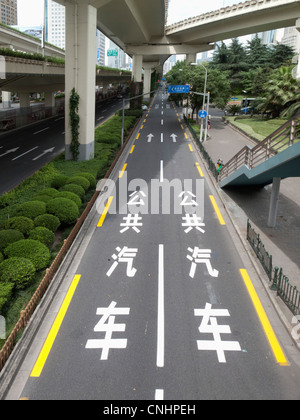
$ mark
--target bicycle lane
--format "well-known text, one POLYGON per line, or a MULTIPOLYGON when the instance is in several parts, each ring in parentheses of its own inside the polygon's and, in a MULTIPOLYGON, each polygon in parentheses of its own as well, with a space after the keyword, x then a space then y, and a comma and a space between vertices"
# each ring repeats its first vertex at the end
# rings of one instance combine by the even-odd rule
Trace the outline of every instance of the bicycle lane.
MULTIPOLYGON (((161 184, 166 180, 194 180, 203 178, 195 161, 193 146, 188 142, 179 123, 177 132, 178 142, 149 142, 147 129, 151 129, 157 139, 161 139, 158 127, 160 108, 153 108, 127 160, 127 166, 121 169, 119 181, 143 179, 142 188, 129 190, 127 197, 128 206, 136 206, 140 213, 129 218, 127 214, 107 214, 102 221, 102 226, 96 228, 78 270, 78 284, 39 377, 32 377, 23 393, 30 399, 152 399, 156 396, 167 399, 240 398, 260 398, 262 391, 266 397, 279 398, 284 394, 278 388, 277 365, 248 296, 239 271, 243 266, 225 225, 221 225, 210 198, 211 192, 206 184, 199 187, 204 205, 204 218, 188 218, 186 214, 142 214, 142 205, 151 205, 154 195, 149 194, 149 180, 156 179, 161 184), (269 386, 277 382, 276 390, 269 386)), ((188 201, 198 196, 196 190, 186 192, 176 201, 187 211, 188 201)), ((174 111, 170 108, 170 114, 166 113, 174 128, 174 111)), ((163 133, 167 135, 168 125, 166 119, 163 133)))

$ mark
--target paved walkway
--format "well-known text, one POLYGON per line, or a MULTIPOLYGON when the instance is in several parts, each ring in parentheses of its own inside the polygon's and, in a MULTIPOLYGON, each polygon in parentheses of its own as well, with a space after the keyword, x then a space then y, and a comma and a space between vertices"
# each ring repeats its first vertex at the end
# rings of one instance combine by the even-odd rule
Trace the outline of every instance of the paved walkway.
MULTIPOLYGON (((227 204, 227 208, 243 236, 246 238, 247 219, 249 218, 256 232, 260 234, 266 250, 273 256, 273 266, 282 267, 284 274, 289 277, 290 284, 297 287, 300 291, 300 178, 290 178, 281 181, 280 196, 278 210, 277 223, 275 228, 268 228, 267 223, 271 190, 272 186, 254 190, 250 190, 246 188, 237 188, 232 190, 224 189, 220 191, 227 204)), ((203 144, 215 163, 220 157, 225 164, 232 157, 243 147, 246 145, 253 147, 256 143, 236 130, 222 122, 220 111, 212 110, 211 115, 211 127, 208 140, 203 144)))

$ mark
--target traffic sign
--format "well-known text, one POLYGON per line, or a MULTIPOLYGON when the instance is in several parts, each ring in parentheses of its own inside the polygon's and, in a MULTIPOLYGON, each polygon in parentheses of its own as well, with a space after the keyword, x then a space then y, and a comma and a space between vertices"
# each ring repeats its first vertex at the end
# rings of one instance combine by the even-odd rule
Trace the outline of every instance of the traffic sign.
POLYGON ((118 56, 118 49, 110 49, 108 50, 107 51, 107 56, 118 56))
POLYGON ((198 114, 199 118, 206 118, 207 116, 207 112, 204 110, 200 110, 198 114))
POLYGON ((168 87, 168 93, 188 93, 190 88, 190 86, 188 85, 171 85, 169 86, 168 87))

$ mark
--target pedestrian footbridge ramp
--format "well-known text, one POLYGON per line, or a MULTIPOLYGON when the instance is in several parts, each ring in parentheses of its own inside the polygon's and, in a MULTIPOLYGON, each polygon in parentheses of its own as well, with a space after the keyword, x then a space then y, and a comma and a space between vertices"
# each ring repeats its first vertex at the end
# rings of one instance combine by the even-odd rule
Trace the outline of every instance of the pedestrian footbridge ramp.
POLYGON ((250 186, 264 186, 272 183, 274 178, 300 177, 300 113, 298 115, 283 125, 259 144, 252 148, 246 146, 242 149, 228 162, 222 168, 219 175, 219 183, 220 187, 250 186))

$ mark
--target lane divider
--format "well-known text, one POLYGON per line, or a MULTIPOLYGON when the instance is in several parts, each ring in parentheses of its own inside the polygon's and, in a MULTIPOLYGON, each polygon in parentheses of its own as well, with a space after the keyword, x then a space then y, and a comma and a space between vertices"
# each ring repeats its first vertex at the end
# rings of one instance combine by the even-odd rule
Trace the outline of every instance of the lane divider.
POLYGON ((57 335, 70 304, 79 282, 82 275, 75 275, 58 313, 49 333, 44 344, 36 362, 30 375, 32 377, 40 377, 41 374, 50 352, 57 335))
POLYGON ((218 207, 214 197, 211 195, 209 196, 212 204, 216 213, 218 218, 221 225, 225 225, 226 224, 218 207))
POLYGON ((200 166, 198 162, 195 163, 195 164, 199 173, 201 177, 204 177, 204 175, 203 171, 202 171, 200 166))
POLYGON ((111 204, 114 197, 112 196, 111 195, 108 199, 107 203, 101 216, 97 225, 97 227, 102 227, 107 214, 111 204))
POLYGON ((122 178, 124 174, 124 173, 126 170, 127 164, 124 164, 124 165, 121 171, 120 170, 119 178, 122 178))
POLYGON ((276 360, 279 365, 283 366, 288 366, 290 365, 285 356, 272 327, 267 316, 258 296, 251 280, 246 269, 240 269, 240 273, 242 277, 255 309, 261 323, 266 336, 268 340, 276 360))

